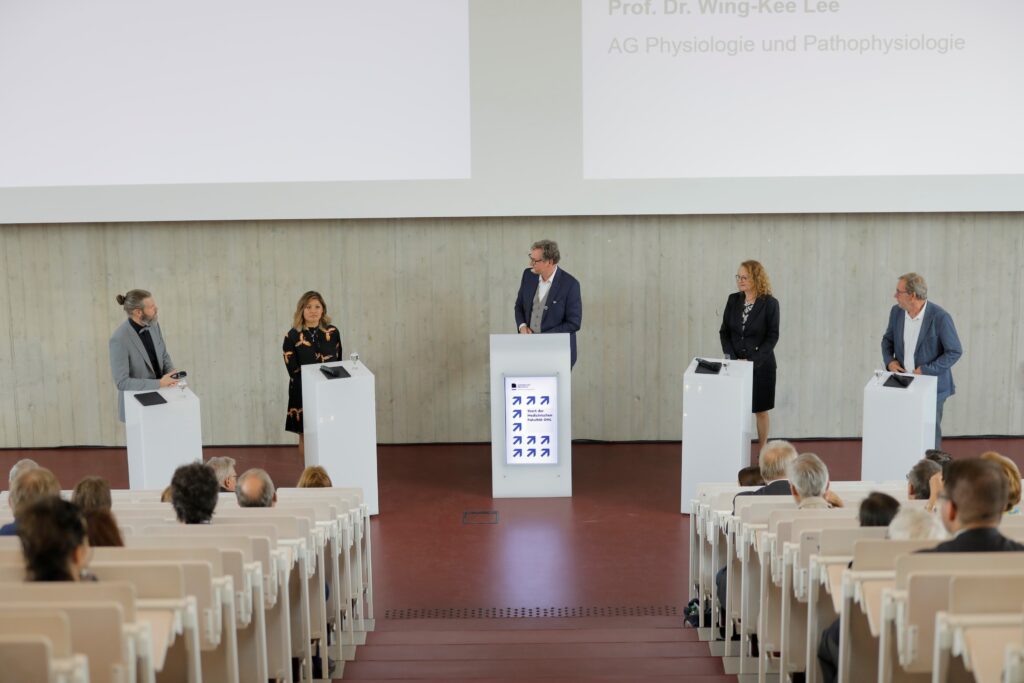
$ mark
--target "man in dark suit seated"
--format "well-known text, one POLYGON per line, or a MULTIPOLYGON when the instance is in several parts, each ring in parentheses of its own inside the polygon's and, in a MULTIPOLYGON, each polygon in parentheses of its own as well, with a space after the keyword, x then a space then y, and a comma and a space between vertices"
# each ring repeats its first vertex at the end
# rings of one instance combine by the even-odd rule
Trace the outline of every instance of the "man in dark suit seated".
POLYGON ((974 458, 950 462, 944 473, 944 491, 940 494, 938 512, 947 531, 952 535, 951 539, 923 552, 981 552, 1024 551, 1024 545, 1003 536, 998 529, 1009 495, 1009 487, 1003 470, 995 462, 974 458))
MULTIPOLYGON (((793 445, 783 440, 775 440, 767 443, 759 455, 759 466, 765 485, 753 491, 744 491, 736 494, 733 502, 733 509, 735 513, 735 498, 741 496, 755 495, 786 496, 791 496, 790 483, 787 477, 787 466, 797 458, 797 452, 793 445)), ((716 574, 717 597, 722 611, 722 624, 725 620, 724 610, 726 602, 727 578, 727 568, 723 567, 716 574)))
MULTIPOLYGON (((972 458, 951 461, 944 472, 945 488, 939 498, 940 502, 939 512, 944 526, 953 538, 929 549, 918 551, 924 553, 1024 551, 1024 546, 1004 536, 997 530, 1009 495, 1007 480, 1001 468, 993 462, 972 458)), ((837 679, 840 623, 837 619, 823 633, 819 644, 818 657, 825 683, 831 683, 837 679)))

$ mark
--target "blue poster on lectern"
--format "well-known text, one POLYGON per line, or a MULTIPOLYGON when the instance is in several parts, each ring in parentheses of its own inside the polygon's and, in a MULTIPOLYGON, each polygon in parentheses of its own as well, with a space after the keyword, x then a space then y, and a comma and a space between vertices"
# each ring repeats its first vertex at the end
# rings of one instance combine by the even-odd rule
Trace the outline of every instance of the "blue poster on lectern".
POLYGON ((553 464, 558 463, 557 376, 516 377, 504 376, 505 400, 505 421, 506 465, 553 464))

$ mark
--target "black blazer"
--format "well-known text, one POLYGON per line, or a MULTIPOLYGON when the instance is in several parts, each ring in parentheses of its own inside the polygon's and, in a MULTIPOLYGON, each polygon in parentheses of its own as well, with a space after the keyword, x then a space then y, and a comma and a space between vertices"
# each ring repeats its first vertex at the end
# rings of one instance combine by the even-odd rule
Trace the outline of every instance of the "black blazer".
POLYGON ((735 514, 735 498, 742 496, 762 495, 775 496, 791 496, 792 494, 788 479, 780 479, 773 481, 758 489, 751 491, 745 491, 737 493, 733 501, 733 511, 735 514))
MULTIPOLYGON (((580 282, 559 266, 544 303, 544 310, 541 323, 541 333, 569 333, 571 367, 576 363, 577 355, 576 332, 580 329, 582 320, 582 306, 580 282)), ((539 285, 539 276, 527 268, 523 274, 515 305, 515 318, 517 326, 530 323, 532 312, 533 301, 539 285)))
POLYGON ((1003 536, 996 527, 970 529, 962 532, 952 539, 939 544, 934 548, 921 550, 917 552, 985 552, 1024 551, 1024 545, 1003 536))
POLYGON ((735 292, 729 296, 724 312, 720 333, 722 352, 735 359, 751 360, 756 368, 765 367, 776 368, 774 349, 779 337, 779 303, 771 294, 760 297, 756 300, 747 320, 745 331, 742 325, 742 315, 745 297, 744 292, 735 292))

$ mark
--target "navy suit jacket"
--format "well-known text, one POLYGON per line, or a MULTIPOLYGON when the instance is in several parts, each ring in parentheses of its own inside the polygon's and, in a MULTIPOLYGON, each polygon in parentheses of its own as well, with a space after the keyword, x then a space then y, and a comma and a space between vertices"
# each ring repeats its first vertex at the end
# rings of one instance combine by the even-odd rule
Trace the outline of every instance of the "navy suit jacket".
MULTIPOLYGON (((552 284, 544 302, 544 311, 541 321, 541 329, 533 332, 550 333, 569 333, 570 339, 571 366, 575 364, 577 356, 576 331, 580 330, 582 319, 582 305, 580 283, 566 271, 559 267, 554 274, 552 284)), ((530 324, 533 303, 539 283, 539 276, 527 268, 523 274, 515 305, 515 315, 516 325, 530 324)))
MULTIPOLYGON (((939 398, 945 398, 954 394, 955 390, 951 369, 963 353, 961 344, 951 317, 943 308, 929 301, 925 309, 924 316, 914 355, 914 362, 925 375, 937 376, 937 394, 939 398)), ((903 341, 906 313, 896 305, 891 308, 887 330, 883 336, 881 348, 885 368, 894 358, 909 372, 913 372, 915 368, 907 368, 904 361, 904 345, 903 341)))
POLYGON ((790 485, 788 479, 779 479, 771 482, 758 489, 751 491, 746 491, 737 493, 733 501, 733 511, 735 514, 735 498, 742 496, 759 496, 763 495, 774 496, 792 496, 790 485))

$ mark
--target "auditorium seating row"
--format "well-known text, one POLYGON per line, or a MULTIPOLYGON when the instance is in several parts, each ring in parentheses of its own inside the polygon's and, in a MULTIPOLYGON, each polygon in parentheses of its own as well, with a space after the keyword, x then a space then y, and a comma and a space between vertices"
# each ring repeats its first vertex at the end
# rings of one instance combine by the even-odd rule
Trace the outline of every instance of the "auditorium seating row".
MULTIPOLYGON (((690 595, 704 605, 718 604, 715 572, 726 566, 725 624, 719 624, 719 609, 711 609, 711 623, 701 623, 703 639, 713 640, 724 626, 726 640, 720 645, 729 672, 767 680, 789 681, 796 672, 804 672, 806 683, 821 683, 817 647, 822 631, 841 615, 839 682, 963 681, 1024 683, 1024 557, 1017 553, 913 554, 917 550, 937 545, 938 541, 888 541, 885 527, 858 527, 858 503, 871 491, 882 491, 900 500, 902 506, 923 507, 924 501, 906 501, 906 482, 833 482, 831 488, 844 500, 845 508, 800 511, 789 496, 745 496, 734 499, 736 493, 747 489, 731 484, 702 484, 690 506, 690 595)), ((1024 516, 1006 516, 999 530, 1009 537, 1024 542, 1024 516)))
POLYGON ((23 583, 24 567, 18 538, 0 537, 0 661, 0 681, 88 681, 92 683, 221 682, 293 680, 292 659, 298 658, 301 680, 312 680, 314 654, 322 659, 325 678, 328 659, 336 661, 333 676, 339 679, 374 625, 372 567, 369 516, 359 488, 287 489, 278 489, 278 502, 274 508, 239 508, 234 494, 221 494, 211 524, 179 525, 169 504, 159 502, 160 491, 112 491, 113 511, 124 537, 126 547, 93 549, 89 568, 99 581, 61 584, 23 583))

